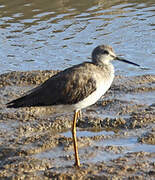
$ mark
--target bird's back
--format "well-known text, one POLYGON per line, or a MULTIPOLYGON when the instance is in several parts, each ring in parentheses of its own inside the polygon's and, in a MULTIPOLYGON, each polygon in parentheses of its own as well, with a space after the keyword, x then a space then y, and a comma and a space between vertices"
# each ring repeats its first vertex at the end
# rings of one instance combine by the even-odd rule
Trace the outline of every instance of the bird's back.
MULTIPOLYGON (((65 104, 75 104, 80 101, 87 97, 93 92, 96 90, 97 86, 97 80, 100 78, 105 78, 105 82, 109 75, 108 72, 110 70, 106 70, 106 72, 101 72, 101 67, 99 67, 90 62, 87 62, 80 64, 67 69, 53 76, 46 81, 41 85, 36 88, 35 88, 28 94, 22 97, 12 101, 8 103, 7 107, 11 107, 16 108, 21 107, 42 106, 47 106, 65 104)), ((102 70, 105 71, 105 69, 102 70)))

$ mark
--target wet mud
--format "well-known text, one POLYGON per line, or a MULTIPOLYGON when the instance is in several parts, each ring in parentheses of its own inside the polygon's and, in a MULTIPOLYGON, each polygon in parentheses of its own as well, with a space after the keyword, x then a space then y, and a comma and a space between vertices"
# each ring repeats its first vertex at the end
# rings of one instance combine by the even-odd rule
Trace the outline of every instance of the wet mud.
POLYGON ((72 123, 73 113, 57 114, 54 108, 50 107, 44 108, 29 108, 7 109, 5 105, 9 101, 19 97, 29 90, 43 82, 51 76, 58 72, 56 71, 33 71, 31 72, 13 72, 0 75, 0 179, 65 179, 69 180, 76 179, 85 179, 89 180, 104 179, 155 179, 155 88, 155 75, 131 76, 132 77, 117 76, 108 92, 94 105, 82 111, 81 117, 77 121, 77 132, 79 152, 80 159, 82 166, 78 169, 73 166, 74 162, 74 156, 73 151, 72 138, 70 130, 72 123))

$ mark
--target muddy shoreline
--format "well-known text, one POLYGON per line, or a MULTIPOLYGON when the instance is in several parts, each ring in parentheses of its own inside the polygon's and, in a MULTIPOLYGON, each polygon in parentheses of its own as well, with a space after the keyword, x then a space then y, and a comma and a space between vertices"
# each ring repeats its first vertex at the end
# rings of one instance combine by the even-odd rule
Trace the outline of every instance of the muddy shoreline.
POLYGON ((34 71, 30 72, 13 72, 0 75, 0 179, 92 179, 121 179, 125 178, 132 179, 155 179, 155 86, 155 75, 147 75, 130 77, 116 76, 111 88, 96 104, 88 108, 82 112, 82 117, 77 121, 78 133, 78 142, 80 158, 82 165, 80 169, 73 168, 74 158, 72 142, 70 131, 72 123, 73 114, 55 114, 55 110, 49 107, 45 108, 30 108, 8 109, 4 106, 7 102, 18 97, 39 84, 43 82, 59 71, 34 71))

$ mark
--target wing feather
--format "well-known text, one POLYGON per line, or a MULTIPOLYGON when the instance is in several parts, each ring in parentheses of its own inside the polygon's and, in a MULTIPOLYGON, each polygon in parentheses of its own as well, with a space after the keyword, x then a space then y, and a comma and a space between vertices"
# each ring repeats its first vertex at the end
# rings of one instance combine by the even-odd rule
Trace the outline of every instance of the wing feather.
POLYGON ((28 94, 24 96, 12 101, 7 104, 7 107, 11 107, 16 108, 20 107, 41 106, 47 106, 65 104, 75 104, 80 101, 82 100, 96 90, 96 82, 92 77, 92 72, 88 73, 89 72, 86 73, 85 69, 88 63, 84 63, 67 69, 53 76, 46 81, 41 85, 36 88, 35 88, 28 94))

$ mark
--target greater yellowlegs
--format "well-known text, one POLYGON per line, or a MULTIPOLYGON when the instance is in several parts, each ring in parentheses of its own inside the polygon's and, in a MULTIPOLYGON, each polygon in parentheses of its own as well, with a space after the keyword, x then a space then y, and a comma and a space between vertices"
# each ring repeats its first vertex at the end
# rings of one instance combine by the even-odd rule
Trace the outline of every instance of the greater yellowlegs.
POLYGON ((134 65, 139 66, 138 64, 117 57, 113 50, 111 46, 104 45, 100 45, 95 48, 92 53, 92 62, 85 62, 80 64, 64 70, 53 76, 36 88, 34 88, 31 92, 24 96, 10 102, 7 105, 8 108, 30 107, 33 106, 55 106, 60 107, 66 110, 74 111, 74 115, 72 129, 73 142, 75 155, 75 166, 79 167, 80 165, 79 157, 78 152, 76 134, 76 121, 79 116, 80 110, 89 106, 93 104, 108 90, 111 85, 114 78, 114 68, 110 61, 112 60, 116 60, 120 61, 134 65))

